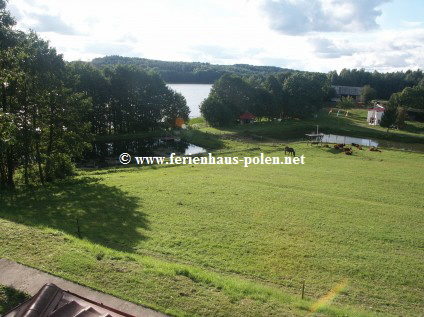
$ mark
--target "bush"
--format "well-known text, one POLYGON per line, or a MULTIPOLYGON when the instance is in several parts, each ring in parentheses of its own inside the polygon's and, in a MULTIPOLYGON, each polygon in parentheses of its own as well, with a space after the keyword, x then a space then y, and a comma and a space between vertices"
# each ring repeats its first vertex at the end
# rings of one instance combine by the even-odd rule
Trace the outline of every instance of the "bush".
POLYGON ((67 177, 75 174, 75 166, 68 155, 59 153, 55 153, 48 158, 46 162, 46 167, 45 171, 46 175, 46 181, 52 181, 58 179, 63 179, 67 177))
POLYGON ((337 104, 338 107, 342 109, 354 108, 356 106, 356 102, 355 101, 352 97, 348 96, 349 97, 341 97, 341 99, 337 104))

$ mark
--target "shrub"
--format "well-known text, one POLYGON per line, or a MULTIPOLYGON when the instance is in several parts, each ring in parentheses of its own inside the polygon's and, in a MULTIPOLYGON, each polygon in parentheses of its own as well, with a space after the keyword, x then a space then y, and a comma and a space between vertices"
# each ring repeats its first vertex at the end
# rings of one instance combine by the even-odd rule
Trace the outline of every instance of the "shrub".
POLYGON ((52 181, 58 179, 63 179, 67 177, 75 174, 75 167, 73 163, 68 155, 59 153, 55 153, 48 158, 46 162, 46 167, 45 172, 47 181, 52 181))

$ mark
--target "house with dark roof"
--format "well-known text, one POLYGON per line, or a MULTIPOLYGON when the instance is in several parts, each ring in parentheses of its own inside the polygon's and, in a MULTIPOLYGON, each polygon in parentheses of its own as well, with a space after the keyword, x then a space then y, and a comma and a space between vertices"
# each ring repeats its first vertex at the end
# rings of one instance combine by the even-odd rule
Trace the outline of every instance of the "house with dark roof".
POLYGON ((333 101, 340 101, 342 96, 343 97, 352 97, 356 102, 360 101, 360 96, 362 88, 363 87, 345 86, 332 85, 332 87, 335 91, 335 96, 330 100, 333 101))

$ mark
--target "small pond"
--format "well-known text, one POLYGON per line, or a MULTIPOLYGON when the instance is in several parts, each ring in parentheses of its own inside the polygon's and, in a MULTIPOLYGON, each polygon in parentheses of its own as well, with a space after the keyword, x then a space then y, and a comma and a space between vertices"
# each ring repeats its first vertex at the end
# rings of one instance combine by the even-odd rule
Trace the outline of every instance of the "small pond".
POLYGON ((324 134, 323 139, 322 138, 323 143, 341 143, 348 144, 355 143, 364 146, 370 146, 390 148, 406 150, 424 152, 424 144, 412 143, 406 143, 391 141, 375 139, 358 138, 346 136, 330 134, 324 134))
POLYGON ((149 138, 145 139, 124 140, 105 142, 93 142, 91 150, 86 152, 83 159, 77 165, 80 167, 105 167, 118 165, 118 158, 121 153, 128 153, 132 156, 162 156, 167 157, 172 153, 176 153, 176 155, 194 155, 206 152, 206 149, 190 143, 177 139, 170 139, 149 138))

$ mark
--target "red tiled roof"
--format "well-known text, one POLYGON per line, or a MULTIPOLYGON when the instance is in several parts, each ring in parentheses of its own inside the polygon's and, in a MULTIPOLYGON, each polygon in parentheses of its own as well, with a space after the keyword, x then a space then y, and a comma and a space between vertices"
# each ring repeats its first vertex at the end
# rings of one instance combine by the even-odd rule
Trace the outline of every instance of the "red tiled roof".
POLYGON ((256 117, 256 116, 249 112, 246 112, 240 116, 240 119, 244 120, 251 119, 255 119, 256 117))

